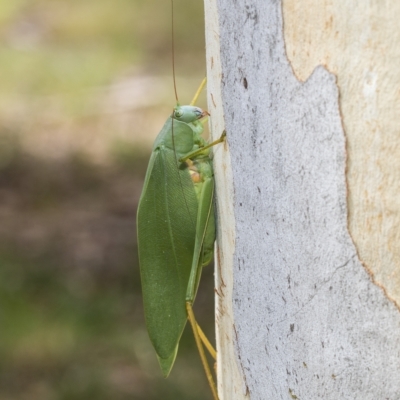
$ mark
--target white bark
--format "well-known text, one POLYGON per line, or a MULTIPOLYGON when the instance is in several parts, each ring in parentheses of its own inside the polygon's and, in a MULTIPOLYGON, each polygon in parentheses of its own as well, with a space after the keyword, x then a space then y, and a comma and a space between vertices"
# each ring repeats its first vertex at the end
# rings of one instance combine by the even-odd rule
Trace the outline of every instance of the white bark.
POLYGON ((345 0, 319 3, 286 1, 283 8, 285 20, 283 25, 282 3, 271 0, 205 0, 208 92, 212 131, 215 138, 226 128, 228 142, 215 151, 215 170, 217 187, 218 241, 216 276, 216 304, 219 395, 221 399, 400 399, 400 314, 398 304, 400 289, 389 277, 399 277, 399 247, 395 231, 400 220, 400 204, 395 199, 399 182, 398 165, 400 143, 398 103, 400 78, 396 56, 389 59, 385 52, 392 43, 398 46, 400 34, 400 7, 388 7, 389 2, 367 2, 358 10, 339 5, 345 0), (375 65, 372 56, 365 65, 365 54, 360 50, 366 42, 388 62, 387 71, 375 65), (382 128, 389 114, 380 110, 387 92, 379 92, 381 81, 388 90, 388 101, 395 113, 390 115, 389 136, 382 128), (377 235, 371 228, 365 233, 361 228, 376 220, 379 211, 385 218, 377 235), (310 43, 321 45, 329 41, 323 57, 312 57, 316 51, 310 43), (366 171, 377 175, 373 165, 380 165, 381 187, 366 171), (285 51, 285 45, 297 72, 303 83, 296 78, 285 51), (317 30, 321 27, 331 32, 327 38, 317 30), (380 38, 371 44, 371 31, 380 38), (362 112, 352 112, 361 105, 368 107, 362 112), (378 29, 390 21, 391 30, 378 29), (356 80, 365 79, 364 86, 355 84, 356 80), (369 146, 357 146, 364 138, 369 146), (347 227, 352 227, 355 245, 347 227), (371 20, 371 12, 380 17, 371 20), (368 258, 361 261, 358 253, 368 258), (380 198, 384 200, 375 211, 380 198))

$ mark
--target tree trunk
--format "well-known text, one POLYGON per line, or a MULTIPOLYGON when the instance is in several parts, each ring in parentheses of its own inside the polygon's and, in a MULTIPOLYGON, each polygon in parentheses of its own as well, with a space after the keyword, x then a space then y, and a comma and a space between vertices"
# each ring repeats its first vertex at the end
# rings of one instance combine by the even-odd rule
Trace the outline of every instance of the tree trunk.
POLYGON ((218 237, 216 277, 217 362, 220 399, 394 399, 400 398, 400 149, 400 45, 400 2, 303 1, 243 0, 205 0, 208 91, 209 110, 214 139, 226 128, 227 142, 214 151, 218 221, 218 237))

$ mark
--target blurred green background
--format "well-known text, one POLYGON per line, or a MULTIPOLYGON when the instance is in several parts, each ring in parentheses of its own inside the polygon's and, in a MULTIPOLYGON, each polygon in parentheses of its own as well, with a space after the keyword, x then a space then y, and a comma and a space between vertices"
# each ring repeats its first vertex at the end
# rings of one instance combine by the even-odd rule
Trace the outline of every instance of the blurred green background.
MULTIPOLYGON (((210 393, 189 329, 185 331, 175 367, 168 379, 163 379, 144 325, 135 231, 136 209, 152 142, 175 103, 171 67, 171 4, 169 0, 15 0, 0 2, 0 400, 177 399, 210 399, 210 393)), ((178 93, 182 103, 190 101, 205 72, 203 10, 201 0, 175 0, 175 40, 178 93)), ((210 266, 205 272, 195 306, 198 318, 209 336, 213 338, 213 272, 210 266)))

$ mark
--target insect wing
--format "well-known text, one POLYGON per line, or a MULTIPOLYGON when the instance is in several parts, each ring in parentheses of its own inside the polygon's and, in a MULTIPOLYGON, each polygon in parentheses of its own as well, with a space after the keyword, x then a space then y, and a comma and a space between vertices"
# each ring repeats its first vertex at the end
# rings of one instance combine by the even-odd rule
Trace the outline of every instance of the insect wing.
POLYGON ((162 140, 158 138, 158 146, 154 149, 150 161, 141 198, 139 203, 137 220, 139 256, 146 323, 150 338, 159 358, 166 362, 160 364, 165 375, 169 373, 174 361, 179 340, 187 320, 185 305, 186 292, 191 268, 196 234, 195 226, 198 204, 193 184, 187 168, 178 168, 175 152, 164 146, 162 140))

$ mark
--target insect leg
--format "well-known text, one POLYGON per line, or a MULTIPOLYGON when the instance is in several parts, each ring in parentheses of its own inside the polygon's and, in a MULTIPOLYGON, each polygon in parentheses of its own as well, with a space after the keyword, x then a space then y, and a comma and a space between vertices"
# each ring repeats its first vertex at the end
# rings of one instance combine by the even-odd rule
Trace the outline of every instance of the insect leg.
POLYGON ((197 328, 197 322, 196 322, 192 307, 191 302, 187 301, 186 304, 186 308, 189 320, 191 324, 193 331, 196 343, 205 372, 214 398, 214 400, 219 400, 217 391, 215 383, 209 366, 206 357, 202 343, 197 328))
POLYGON ((194 97, 190 103, 190 105, 194 105, 197 101, 198 98, 206 83, 207 79, 206 76, 202 81, 199 87, 196 92, 195 96, 194 97))
POLYGON ((214 348, 202 330, 199 324, 197 324, 197 327, 198 333, 203 344, 207 349, 209 352, 209 353, 214 360, 216 360, 216 352, 214 348))
POLYGON ((219 139, 216 140, 210 143, 203 147, 202 147, 195 151, 190 153, 179 159, 179 162, 184 162, 188 159, 192 159, 200 154, 202 154, 203 151, 208 149, 216 145, 225 141, 226 133, 226 131, 224 130, 219 139))

